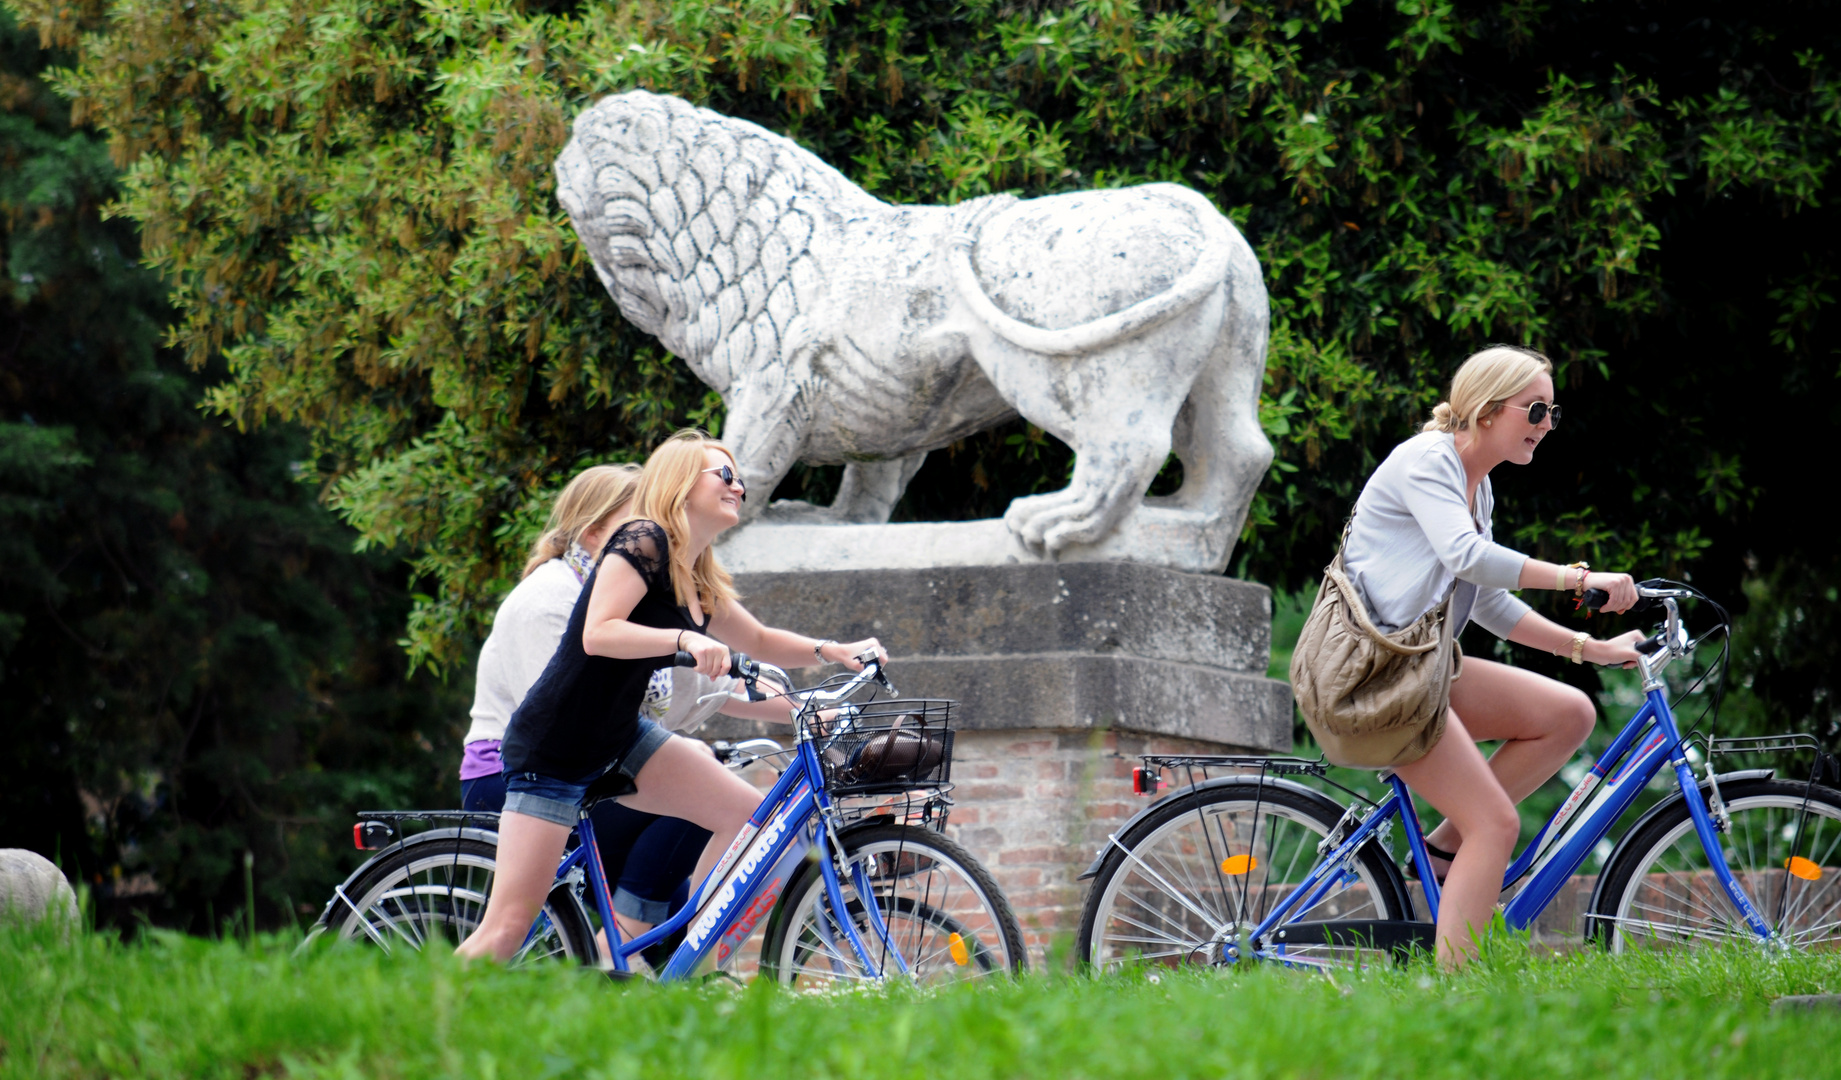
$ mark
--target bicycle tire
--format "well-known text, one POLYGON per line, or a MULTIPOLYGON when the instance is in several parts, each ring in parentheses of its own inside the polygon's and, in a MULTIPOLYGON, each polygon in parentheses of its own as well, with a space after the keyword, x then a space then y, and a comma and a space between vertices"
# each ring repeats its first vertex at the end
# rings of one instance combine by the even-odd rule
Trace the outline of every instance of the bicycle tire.
MULTIPOLYGON (((877 908, 917 983, 937 985, 1018 974, 1026 969, 1026 953, 1020 927, 1000 886, 977 860, 951 839, 929 829, 905 825, 873 825, 845 831, 840 838, 848 863, 874 860, 868 872, 877 908)), ((831 910, 819 862, 808 858, 787 887, 769 917, 760 959, 761 974, 784 985, 811 988, 869 978, 870 973, 841 937, 839 920, 831 910)), ((881 943, 869 929, 865 901, 845 879, 846 916, 872 950, 881 943)))
MULTIPOLYGON (((1720 836, 1721 847, 1742 889, 1768 924, 1795 948, 1841 950, 1841 792, 1800 782, 1760 778, 1721 786, 1731 823, 1720 836)), ((1587 936, 1617 954, 1637 948, 1672 948, 1732 941, 1760 941, 1714 876, 1684 800, 1678 797, 1639 829, 1606 867, 1587 918, 1587 936)))
MULTIPOLYGON (((367 942, 389 951, 400 946, 420 951, 435 937, 456 945, 478 928, 496 869, 496 845, 470 837, 438 837, 422 841, 412 838, 397 851, 386 855, 328 906, 312 936, 329 933, 337 941, 367 942)), ((586 914, 568 882, 557 882, 539 915, 539 930, 510 961, 513 966, 555 960, 592 965, 599 956, 586 914)))
MULTIPOLYGON (((1211 965, 1225 962, 1224 945, 1251 929, 1317 864, 1317 845, 1343 817, 1343 808, 1315 791, 1273 784, 1234 783, 1175 794, 1156 807, 1107 850, 1084 903, 1076 941, 1076 957, 1095 970, 1110 971, 1138 965, 1166 966, 1211 965)), ((1371 840, 1356 851, 1352 877, 1310 909, 1293 913, 1292 921, 1334 922, 1399 921, 1413 918, 1411 904, 1397 866, 1378 842, 1371 840)), ((1321 960, 1387 957, 1388 951, 1344 944, 1287 946, 1288 956, 1321 960)))

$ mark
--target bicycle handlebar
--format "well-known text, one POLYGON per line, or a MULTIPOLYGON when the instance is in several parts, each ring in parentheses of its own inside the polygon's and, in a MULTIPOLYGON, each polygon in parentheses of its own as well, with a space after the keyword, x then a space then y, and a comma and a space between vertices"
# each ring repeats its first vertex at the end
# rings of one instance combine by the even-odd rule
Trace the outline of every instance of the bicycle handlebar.
MULTIPOLYGON (((1693 645, 1681 621, 1677 601, 1685 599, 1708 599, 1692 587, 1659 579, 1636 583, 1638 602, 1626 614, 1638 615, 1661 608, 1665 616, 1662 629, 1635 644, 1634 649, 1652 662, 1644 670, 1660 671, 1660 665, 1675 657, 1686 655, 1693 645)), ((1608 592, 1600 589, 1587 589, 1581 594, 1578 606, 1589 611, 1602 608, 1609 599, 1608 592)), ((1724 619, 1724 609, 1714 605, 1724 619)))
MULTIPOLYGON (((730 675, 744 681, 750 702, 766 700, 768 696, 758 689, 758 680, 764 675, 783 683, 789 695, 804 698, 808 706, 815 702, 831 703, 841 701, 853 695, 869 681, 875 681, 892 695, 898 695, 896 690, 883 671, 883 662, 872 653, 865 653, 855 658, 864 665, 861 671, 854 673, 849 681, 835 690, 827 691, 818 688, 791 690, 791 678, 780 668, 754 660, 743 653, 731 651, 730 675)), ((696 658, 689 652, 680 650, 673 655, 673 666, 691 668, 697 665, 696 658)))
MULTIPOLYGON (((1639 614, 1652 609, 1656 606, 1652 601, 1671 599, 1693 599, 1696 593, 1684 588, 1658 585, 1643 581, 1635 586, 1640 602, 1631 608, 1626 614, 1639 614)), ((1593 588, 1584 591, 1579 600, 1579 607, 1589 610, 1595 610, 1603 607, 1610 597, 1605 590, 1593 588)))

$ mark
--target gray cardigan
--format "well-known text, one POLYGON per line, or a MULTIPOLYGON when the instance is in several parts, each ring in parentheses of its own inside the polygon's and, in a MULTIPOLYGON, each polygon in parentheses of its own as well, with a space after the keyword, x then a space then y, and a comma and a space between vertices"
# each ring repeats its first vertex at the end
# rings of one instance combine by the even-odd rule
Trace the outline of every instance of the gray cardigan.
POLYGON ((1507 591, 1517 588, 1526 556, 1492 541, 1493 490, 1487 477, 1478 488, 1475 518, 1465 504, 1466 477, 1451 433, 1424 432, 1400 444, 1373 473, 1357 501, 1352 527, 1343 548, 1344 571, 1364 596, 1370 615, 1381 630, 1390 631, 1410 624, 1439 603, 1456 577, 1451 622, 1453 637, 1472 619, 1500 638, 1505 638, 1531 607, 1507 591))

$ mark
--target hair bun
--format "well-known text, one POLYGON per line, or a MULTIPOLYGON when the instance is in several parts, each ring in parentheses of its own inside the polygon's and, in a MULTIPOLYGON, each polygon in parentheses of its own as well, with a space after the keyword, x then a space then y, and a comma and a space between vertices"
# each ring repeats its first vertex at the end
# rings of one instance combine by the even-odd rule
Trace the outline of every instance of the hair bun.
POLYGON ((1422 431, 1438 431, 1448 433, 1455 432, 1458 428, 1458 420, 1449 402, 1441 402, 1433 408, 1433 419, 1429 421, 1423 426, 1422 431))

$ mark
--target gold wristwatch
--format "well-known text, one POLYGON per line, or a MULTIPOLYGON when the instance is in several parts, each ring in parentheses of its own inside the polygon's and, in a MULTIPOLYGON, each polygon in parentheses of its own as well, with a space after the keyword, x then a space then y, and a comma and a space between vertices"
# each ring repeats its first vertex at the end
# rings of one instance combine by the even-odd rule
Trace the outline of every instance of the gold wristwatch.
POLYGON ((1572 636, 1571 661, 1575 664, 1583 664, 1583 650, 1585 645, 1592 637, 1585 632, 1579 631, 1572 636))

